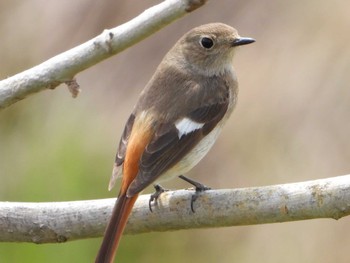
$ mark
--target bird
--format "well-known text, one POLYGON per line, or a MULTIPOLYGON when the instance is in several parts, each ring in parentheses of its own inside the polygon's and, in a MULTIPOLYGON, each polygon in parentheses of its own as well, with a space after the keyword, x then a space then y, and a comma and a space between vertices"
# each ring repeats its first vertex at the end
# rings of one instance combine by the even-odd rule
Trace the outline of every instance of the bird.
POLYGON ((119 194, 98 253, 95 262, 100 263, 114 262, 118 245, 129 216, 140 192, 160 178, 173 177, 182 175, 190 170, 205 156, 216 140, 223 126, 232 112, 236 104, 238 91, 238 84, 232 63, 237 47, 255 42, 254 38, 240 37, 236 29, 223 23, 208 23, 194 28, 182 36, 164 57, 150 80, 142 91, 136 104, 130 116, 127 121, 121 137, 109 185, 109 191, 113 187, 117 179, 121 176, 121 185, 119 194))

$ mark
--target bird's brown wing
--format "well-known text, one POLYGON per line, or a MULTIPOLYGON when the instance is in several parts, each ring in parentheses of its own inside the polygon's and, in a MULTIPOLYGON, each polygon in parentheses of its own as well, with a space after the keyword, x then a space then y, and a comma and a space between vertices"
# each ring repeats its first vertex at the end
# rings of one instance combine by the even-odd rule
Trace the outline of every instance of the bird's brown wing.
POLYGON ((197 123, 204 125, 200 128, 196 129, 186 134, 181 135, 175 124, 176 123, 161 123, 158 127, 153 137, 142 155, 139 165, 139 171, 136 177, 129 187, 127 194, 129 197, 133 196, 141 191, 157 179, 158 177, 169 169, 182 159, 186 154, 190 152, 199 141, 205 136, 210 133, 225 114, 228 108, 229 100, 228 100, 217 102, 219 103, 204 106, 196 109, 189 113, 185 118, 197 123))
POLYGON ((122 173, 122 165, 124 161, 129 138, 131 133, 132 129, 135 119, 135 115, 133 114, 132 113, 126 123, 122 136, 119 143, 118 150, 116 155, 115 162, 111 178, 110 179, 109 185, 108 189, 111 190, 114 186, 117 179, 122 173))

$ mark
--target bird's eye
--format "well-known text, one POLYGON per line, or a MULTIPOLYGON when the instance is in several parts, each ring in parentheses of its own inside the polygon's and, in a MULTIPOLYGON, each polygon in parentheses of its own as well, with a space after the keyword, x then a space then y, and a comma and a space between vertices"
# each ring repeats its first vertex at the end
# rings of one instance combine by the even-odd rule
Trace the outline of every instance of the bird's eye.
POLYGON ((208 37, 203 37, 202 39, 201 37, 200 43, 203 48, 209 49, 213 47, 214 43, 212 39, 208 37))

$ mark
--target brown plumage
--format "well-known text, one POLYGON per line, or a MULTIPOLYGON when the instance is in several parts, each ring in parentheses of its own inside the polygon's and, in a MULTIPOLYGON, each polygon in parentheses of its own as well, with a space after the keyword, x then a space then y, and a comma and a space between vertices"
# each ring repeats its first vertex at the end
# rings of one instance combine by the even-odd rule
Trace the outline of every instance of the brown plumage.
POLYGON ((112 188, 118 175, 122 175, 121 189, 96 260, 99 263, 113 262, 118 244, 130 213, 139 193, 161 176, 176 176, 187 172, 201 160, 214 143, 223 125, 233 110, 236 100, 238 89, 237 81, 231 64, 234 52, 235 46, 253 43, 252 39, 239 37, 236 30, 224 24, 218 23, 212 23, 195 28, 184 35, 166 55, 148 84, 142 92, 133 112, 127 122, 120 142, 113 172, 109 187, 112 188))

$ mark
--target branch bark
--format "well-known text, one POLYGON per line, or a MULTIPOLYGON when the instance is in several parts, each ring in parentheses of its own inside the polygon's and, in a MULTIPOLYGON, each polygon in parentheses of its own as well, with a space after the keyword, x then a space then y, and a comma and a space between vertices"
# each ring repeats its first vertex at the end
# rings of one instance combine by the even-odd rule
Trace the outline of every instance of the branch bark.
POLYGON ((62 83, 66 83, 71 91, 74 98, 79 89, 71 89, 77 86, 73 76, 107 58, 120 52, 154 33, 170 23, 205 4, 206 0, 166 0, 159 4, 148 9, 132 20, 115 28, 106 30, 98 36, 76 47, 58 55, 46 61, 41 64, 4 80, 0 81, 0 109, 6 108, 12 104, 27 97, 27 96, 46 89, 53 89, 62 83), (73 80, 74 85, 71 84, 73 80))
MULTIPOLYGON (((195 202, 195 213, 191 212, 190 203, 192 190, 169 191, 161 195, 151 213, 148 206, 149 195, 141 195, 136 203, 126 228, 125 234, 135 234, 156 231, 165 231, 196 228, 223 227, 281 222, 321 218, 339 219, 350 214, 350 175, 297 183, 259 187, 219 190, 211 190, 203 192, 195 202)), ((0 202, 0 242, 20 242, 51 243, 68 241, 102 236, 116 199, 103 199, 98 200, 49 203, 22 203, 0 202)))

